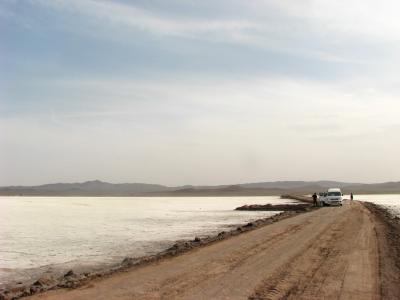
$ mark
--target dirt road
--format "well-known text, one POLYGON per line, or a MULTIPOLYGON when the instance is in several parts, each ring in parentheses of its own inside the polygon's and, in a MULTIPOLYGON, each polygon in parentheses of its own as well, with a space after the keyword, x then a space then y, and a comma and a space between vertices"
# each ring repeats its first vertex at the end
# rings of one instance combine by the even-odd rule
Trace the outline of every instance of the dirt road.
POLYGON ((379 257, 384 254, 379 246, 376 219, 363 205, 357 202, 347 203, 342 207, 324 208, 290 218, 184 254, 155 263, 115 274, 110 277, 96 280, 80 288, 73 290, 57 290, 33 296, 29 299, 197 299, 383 299, 399 299, 400 295, 398 278, 384 276, 379 257))

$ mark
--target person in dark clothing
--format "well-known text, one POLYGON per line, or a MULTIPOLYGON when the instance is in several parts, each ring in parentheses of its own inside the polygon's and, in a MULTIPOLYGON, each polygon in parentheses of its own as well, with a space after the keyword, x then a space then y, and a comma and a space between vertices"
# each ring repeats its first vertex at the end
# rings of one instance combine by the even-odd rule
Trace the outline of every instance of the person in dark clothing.
POLYGON ((354 198, 354 197, 353 193, 351 193, 350 198, 352 201, 354 198))
POLYGON ((317 206, 318 202, 317 204, 317 194, 315 193, 312 195, 313 201, 314 206, 317 206))

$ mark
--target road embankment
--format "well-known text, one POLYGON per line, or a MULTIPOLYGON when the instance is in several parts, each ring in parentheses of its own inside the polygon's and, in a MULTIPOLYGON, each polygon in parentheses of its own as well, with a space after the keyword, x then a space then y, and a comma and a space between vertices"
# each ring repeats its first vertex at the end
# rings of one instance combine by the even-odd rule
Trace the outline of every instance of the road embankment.
POLYGON ((376 232, 378 241, 380 280, 380 284, 382 299, 400 299, 400 218, 391 214, 390 212, 381 206, 368 202, 363 203, 367 209, 374 215, 375 219, 376 232))
POLYGON ((400 299, 398 252, 399 246, 397 220, 391 219, 380 208, 357 202, 346 201, 342 207, 325 207, 305 213, 292 213, 293 217, 285 218, 240 234, 198 247, 174 256, 166 257, 146 264, 130 267, 125 270, 102 278, 92 279, 77 288, 71 289, 59 289, 33 295, 30 299, 165 299, 361 299, 400 299))

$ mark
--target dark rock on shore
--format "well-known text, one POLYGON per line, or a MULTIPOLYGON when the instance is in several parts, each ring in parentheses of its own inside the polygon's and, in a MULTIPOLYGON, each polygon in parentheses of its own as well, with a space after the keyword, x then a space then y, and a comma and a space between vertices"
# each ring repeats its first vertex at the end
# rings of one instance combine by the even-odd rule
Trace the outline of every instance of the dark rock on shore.
POLYGON ((125 257, 121 263, 122 266, 132 266, 135 260, 134 258, 130 257, 125 257))
POLYGON ((56 282, 55 279, 50 276, 45 275, 41 277, 38 280, 33 283, 34 286, 43 287, 55 285, 56 282))
POLYGON ((65 272, 64 278, 72 276, 73 276, 76 274, 72 271, 74 270, 69 270, 66 274, 65 272))
POLYGON ((237 208, 234 210, 251 211, 307 211, 311 206, 311 204, 308 204, 302 203, 300 204, 282 204, 274 205, 270 204, 262 205, 257 204, 251 205, 245 205, 237 208))
POLYGON ((298 195, 284 194, 285 195, 281 195, 281 199, 285 199, 296 200, 302 202, 309 203, 313 203, 313 199, 310 197, 298 195))

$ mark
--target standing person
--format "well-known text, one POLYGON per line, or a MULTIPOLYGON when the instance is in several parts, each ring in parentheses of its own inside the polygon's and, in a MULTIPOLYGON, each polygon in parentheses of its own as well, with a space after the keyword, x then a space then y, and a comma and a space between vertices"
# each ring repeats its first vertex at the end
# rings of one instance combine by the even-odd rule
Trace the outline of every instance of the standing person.
POLYGON ((313 205, 316 206, 317 206, 317 195, 315 192, 312 196, 313 200, 313 205))
POLYGON ((350 198, 352 201, 354 198, 354 197, 353 193, 351 193, 350 198))

